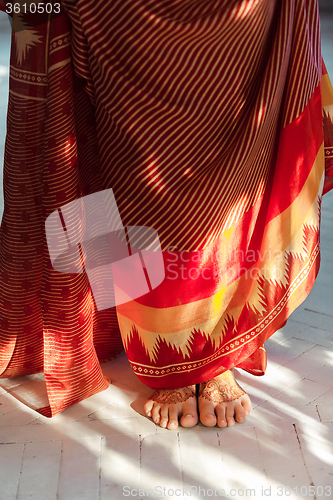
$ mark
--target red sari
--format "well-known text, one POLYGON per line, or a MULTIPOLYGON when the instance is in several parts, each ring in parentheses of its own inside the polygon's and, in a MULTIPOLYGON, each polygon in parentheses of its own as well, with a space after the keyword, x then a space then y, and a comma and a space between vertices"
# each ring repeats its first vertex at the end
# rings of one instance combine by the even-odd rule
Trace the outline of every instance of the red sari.
POLYGON ((313 0, 232 0, 157 0, 65 1, 65 12, 30 28, 14 17, 7 133, 4 172, 4 213, 1 226, 0 295, 0 377, 5 378, 44 372, 49 404, 36 409, 48 417, 109 386, 99 365, 117 355, 124 346, 133 370, 143 382, 153 388, 175 388, 201 382, 235 366, 261 376, 265 370, 264 342, 280 327, 311 290, 319 268, 319 231, 321 195, 333 186, 333 92, 321 57, 317 1, 313 0), (124 226, 150 226, 156 230, 161 241, 166 275, 164 281, 150 293, 112 309, 97 311, 87 275, 59 273, 52 268, 45 236, 45 219, 68 202, 112 187, 124 226))

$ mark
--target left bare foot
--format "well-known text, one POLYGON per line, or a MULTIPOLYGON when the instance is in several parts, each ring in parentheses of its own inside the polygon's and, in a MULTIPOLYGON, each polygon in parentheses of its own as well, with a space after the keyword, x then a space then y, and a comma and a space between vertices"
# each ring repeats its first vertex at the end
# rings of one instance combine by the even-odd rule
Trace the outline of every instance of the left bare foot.
POLYGON ((149 397, 144 407, 147 416, 152 417, 154 422, 161 427, 173 430, 177 428, 179 423, 184 427, 193 427, 198 423, 197 400, 195 390, 195 386, 191 386, 172 390, 164 389, 157 391, 149 397))
POLYGON ((251 402, 249 397, 236 381, 232 372, 228 370, 225 372, 209 381, 200 384, 198 401, 200 420, 203 425, 210 427, 217 425, 220 427, 229 427, 234 426, 235 422, 242 423, 251 410, 251 402))

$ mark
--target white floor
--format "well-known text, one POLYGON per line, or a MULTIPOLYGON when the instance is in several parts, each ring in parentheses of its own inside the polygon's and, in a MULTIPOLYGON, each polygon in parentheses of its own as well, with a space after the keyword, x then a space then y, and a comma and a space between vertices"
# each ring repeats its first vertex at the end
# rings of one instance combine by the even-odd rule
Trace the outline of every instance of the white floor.
MULTIPOLYGON (((52 419, 46 419, 29 409, 4 390, 0 388, 0 500, 116 500, 127 497, 144 500, 150 498, 186 499, 221 498, 257 498, 288 499, 333 498, 333 266, 333 235, 332 228, 333 192, 324 197, 322 224, 322 265, 317 282, 308 299, 295 311, 285 328, 276 333, 266 344, 269 359, 266 377, 258 378, 241 373, 239 379, 252 398, 254 408, 246 422, 231 429, 209 429, 199 425, 192 429, 180 429, 176 432, 160 429, 140 413, 149 390, 136 379, 123 355, 105 367, 113 383, 109 389, 67 410, 52 419)), ((333 76, 333 16, 323 18, 324 50, 328 67, 333 76)), ((8 382, 10 392, 15 393, 18 384, 30 387, 24 379, 8 382)), ((0 70, 3 62, 0 49, 0 70)))

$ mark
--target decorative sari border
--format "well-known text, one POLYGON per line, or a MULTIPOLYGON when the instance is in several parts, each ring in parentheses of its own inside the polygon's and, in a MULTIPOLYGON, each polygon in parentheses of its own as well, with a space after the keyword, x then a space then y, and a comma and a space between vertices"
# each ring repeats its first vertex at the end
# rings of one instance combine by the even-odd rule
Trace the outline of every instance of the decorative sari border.
POLYGON ((172 365, 168 365, 158 368, 129 360, 130 363, 135 373, 142 374, 147 377, 162 377, 171 374, 186 371, 192 371, 209 364, 217 359, 231 354, 254 340, 264 332, 277 318, 284 310, 290 298, 307 278, 319 255, 319 245, 316 245, 308 261, 303 268, 297 275, 281 299, 271 311, 256 325, 242 334, 236 337, 221 347, 212 355, 199 361, 184 363, 179 363, 172 365))

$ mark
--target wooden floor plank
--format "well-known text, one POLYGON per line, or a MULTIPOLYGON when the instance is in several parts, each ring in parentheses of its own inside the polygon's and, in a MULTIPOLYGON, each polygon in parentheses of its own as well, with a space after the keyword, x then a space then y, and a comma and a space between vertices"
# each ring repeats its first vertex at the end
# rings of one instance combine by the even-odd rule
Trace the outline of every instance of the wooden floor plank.
POLYGON ((8 412, 4 415, 0 416, 0 426, 9 426, 26 425, 30 423, 34 422, 38 420, 38 414, 34 411, 29 412, 26 407, 22 408, 20 407, 8 412))
POLYGON ((221 430, 219 432, 221 453, 224 471, 224 482, 226 493, 230 496, 234 496, 232 490, 237 492, 236 498, 254 498, 254 492, 256 497, 261 498, 263 494, 270 486, 270 482, 265 473, 265 465, 262 458, 257 437, 256 429, 250 420, 242 424, 237 424, 232 428, 221 430))
POLYGON ((323 314, 316 312, 305 310, 301 305, 293 314, 293 319, 308 326, 316 327, 327 331, 333 333, 333 321, 332 316, 323 314))
POLYGON ((268 350, 268 357, 270 361, 275 363, 279 365, 283 365, 314 347, 315 347, 316 343, 305 340, 301 340, 291 337, 284 342, 275 346, 268 350))
MULTIPOLYGON (((331 332, 326 331, 319 328, 311 327, 310 327, 305 330, 303 335, 305 339, 311 342, 315 342, 317 346, 318 345, 329 348, 331 352, 332 350, 333 352, 333 336, 331 332)), ((295 334, 295 337, 298 338, 298 334, 295 334)))
POLYGON ((265 343, 265 348, 268 354, 270 350, 276 346, 285 342, 292 337, 301 339, 302 340, 308 340, 311 342, 313 342, 303 335, 306 329, 310 328, 301 323, 294 321, 291 316, 284 327, 274 333, 265 343))
POLYGON ((76 441, 69 439, 65 439, 63 443, 60 472, 57 500, 99 500, 99 473, 101 445, 101 438, 86 438, 76 441))
MULTIPOLYGON (((255 403, 260 404, 272 397, 274 397, 296 384, 300 382, 304 377, 319 369, 320 365, 316 361, 307 360, 299 356, 300 357, 294 358, 283 366, 278 366, 276 363, 268 362, 267 372, 264 377, 253 377, 246 389, 255 403), (274 364, 274 369, 270 370, 271 365, 274 364)), ((245 377, 249 380, 249 376, 245 375, 239 377, 241 381, 245 377)))
POLYGON ((74 439, 81 439, 87 437, 99 437, 118 435, 144 435, 156 432, 156 427, 154 423, 143 417, 139 416, 135 418, 128 418, 109 420, 89 420, 71 421, 67 422, 58 420, 56 424, 51 421, 47 423, 39 424, 34 423, 29 424, 29 427, 20 425, 16 426, 0 426, 0 443, 7 443, 33 441, 38 442, 65 439, 71 437, 74 439))
POLYGON ((319 416, 321 421, 325 423, 333 423, 333 405, 332 401, 329 406, 325 400, 325 403, 319 403, 319 401, 316 405, 319 416))
MULTIPOLYGON (((333 498, 333 434, 331 425, 322 423, 314 425, 310 425, 301 421, 297 427, 297 431, 303 457, 312 482, 316 489, 320 487, 324 488, 324 492, 321 498, 333 498), (330 496, 325 493, 331 488, 330 496)), ((321 495, 316 495, 318 499, 321 495)))
POLYGON ((284 403, 284 404, 296 406, 299 405, 306 405, 310 403, 315 400, 318 396, 323 395, 329 391, 330 387, 326 385, 320 384, 307 379, 304 379, 289 387, 285 390, 274 396, 274 397, 284 403))
POLYGON ((311 360, 316 361, 322 365, 333 367, 333 351, 326 347, 320 346, 315 346, 315 347, 307 351, 303 354, 300 356, 303 358, 311 360))
MULTIPOLYGON (((271 483, 273 497, 278 496, 279 492, 283 493, 282 498, 286 497, 286 490, 289 488, 295 492, 289 498, 297 498, 294 488, 304 485, 310 486, 310 482, 304 462, 295 430, 292 419, 288 418, 275 418, 270 424, 267 422, 261 426, 256 427, 257 436, 264 465, 265 471, 271 483)), ((310 495, 305 497, 310 499, 310 495)))
MULTIPOLYGON (((331 306, 333 299, 333 289, 332 285, 323 284, 320 280, 318 280, 306 300, 303 302, 302 307, 307 310, 311 310, 317 313, 325 315, 330 314, 331 306)), ((326 258, 328 262, 326 268, 332 261, 333 253, 332 251, 332 256, 326 258)), ((324 267, 325 263, 324 259, 322 257, 322 266, 324 267)))
POLYGON ((123 493, 127 494, 127 489, 132 490, 138 490, 140 486, 140 435, 134 436, 114 436, 102 439, 102 444, 100 470, 100 500, 109 500, 113 498, 117 499, 124 498, 123 493))
POLYGON ((169 431, 165 431, 168 433, 160 433, 146 436, 141 438, 141 460, 140 464, 141 470, 141 478, 140 487, 145 491, 152 489, 154 491, 159 487, 163 493, 163 488, 170 489, 182 489, 182 483, 181 463, 179 443, 179 436, 177 432, 169 431))
POLYGON ((314 371, 306 376, 306 379, 322 384, 332 387, 333 387, 333 367, 330 367, 324 366, 318 369, 319 370, 314 371))
POLYGON ((50 441, 52 442, 30 443, 26 443, 23 456, 22 468, 18 493, 17 500, 26 500, 30 499, 37 500, 57 500, 57 494, 61 457, 62 441, 50 441))
POLYGON ((316 406, 320 419, 323 422, 333 422, 333 389, 330 389, 330 390, 322 395, 321 395, 312 402, 316 405, 316 406))
POLYGON ((16 500, 19 485, 21 468, 24 448, 24 444, 0 444, 0 500, 16 500))
MULTIPOLYGON (((16 409, 22 409, 22 410, 26 409, 28 414, 29 412, 30 414, 29 408, 28 408, 21 403, 15 398, 11 395, 6 392, 0 395, 0 415, 4 415, 16 409)), ((37 417, 39 415, 34 412, 37 417)))
POLYGON ((217 429, 210 429, 209 431, 197 433, 190 431, 179 433, 179 440, 181 463, 181 467, 183 479, 183 486, 185 491, 190 493, 192 498, 203 498, 208 496, 206 492, 210 489, 219 491, 224 488, 224 472, 220 447, 220 441, 217 429))

